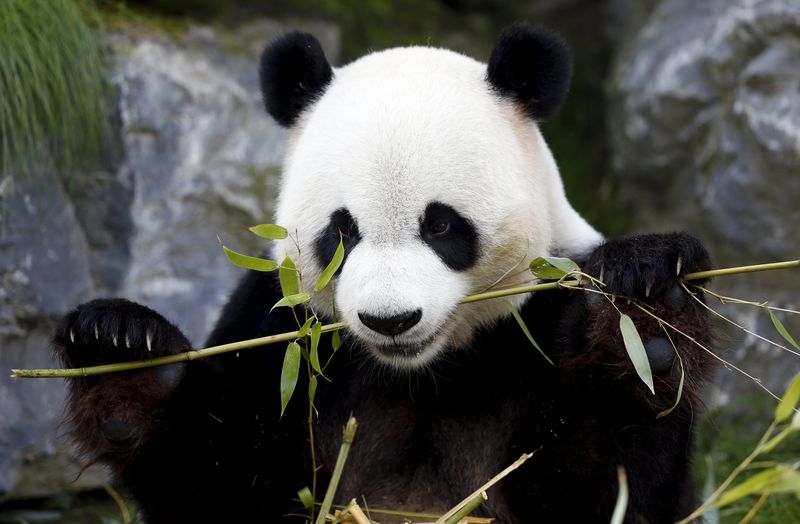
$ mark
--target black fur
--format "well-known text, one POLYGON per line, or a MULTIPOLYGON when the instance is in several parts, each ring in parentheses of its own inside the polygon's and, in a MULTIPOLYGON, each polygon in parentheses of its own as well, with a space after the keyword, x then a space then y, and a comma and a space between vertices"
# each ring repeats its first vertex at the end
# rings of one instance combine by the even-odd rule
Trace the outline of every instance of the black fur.
POLYGON ((262 53, 260 61, 260 80, 263 100, 268 113, 280 124, 285 127, 291 127, 303 111, 322 95, 333 77, 333 71, 326 58, 319 42, 313 35, 295 31, 280 36, 271 42, 262 53))
POLYGON ((420 235, 424 242, 428 244, 446 265, 456 271, 463 271, 473 266, 478 259, 478 234, 472 222, 459 213, 452 207, 439 202, 433 202, 427 206, 424 215, 420 220, 420 235), (444 230, 440 231, 434 229, 442 225, 446 226, 444 230))
POLYGON ((500 96, 512 98, 530 118, 538 120, 545 119, 553 115, 562 105, 568 92, 572 73, 571 56, 568 46, 562 39, 545 29, 524 24, 515 24, 503 30, 490 57, 487 73, 487 80, 500 96))
MULTIPOLYGON (((551 367, 530 345, 514 321, 508 318, 478 332, 468 347, 454 348, 428 370, 404 376, 373 370, 358 345, 345 345, 333 358, 317 391, 316 431, 320 469, 319 487, 326 486, 340 443, 342 426, 352 412, 359 420, 359 429, 336 497, 340 503, 362 495, 369 506, 444 511, 525 452, 537 451, 531 460, 489 492, 489 500, 478 512, 507 523, 548 522, 608 522, 616 499, 616 467, 625 466, 631 491, 626 522, 671 523, 691 510, 691 422, 699 383, 707 372, 710 357, 682 338, 674 336, 686 376, 683 398, 674 413, 660 419, 655 416, 674 402, 681 371, 674 365, 662 369, 656 377, 656 396, 649 393, 635 374, 616 330, 618 312, 604 301, 590 302, 578 291, 554 291, 534 294, 521 310, 522 317, 556 365, 551 367)), ((117 476, 138 500, 149 523, 303 521, 285 514, 302 512, 296 491, 311 484, 304 372, 283 418, 279 418, 279 381, 285 346, 275 345, 188 363, 178 384, 170 388, 159 386, 152 369, 72 380, 69 408, 79 442, 90 457, 108 462, 117 476)), ((662 302, 677 281, 673 261, 680 254, 683 273, 709 267, 706 251, 688 235, 651 235, 610 242, 585 257, 584 269, 593 271, 599 261, 620 274, 635 273, 638 278, 610 286, 639 297, 641 283, 657 278, 647 303, 658 314, 701 342, 708 343, 707 314, 693 299, 677 309, 662 302)), ((109 336, 129 334, 129 340, 142 340, 146 326, 161 333, 155 355, 183 351, 185 339, 175 327, 149 309, 110 299, 79 308, 64 319, 54 341, 64 363, 97 363, 121 359, 110 351, 109 336), (98 342, 93 335, 94 324, 105 327, 98 342)), ((268 310, 281 296, 276 274, 249 272, 232 295, 206 345, 213 345, 297 329, 288 309, 268 310)), ((619 299, 616 305, 632 316, 645 342, 664 335, 656 321, 619 299)), ((328 337, 320 343, 322 362, 331 354, 328 337)), ((140 354, 122 348, 125 359, 140 354)))
POLYGON ((356 222, 348 210, 344 208, 340 208, 332 213, 328 225, 316 236, 314 244, 314 253, 318 263, 324 268, 330 263, 341 240, 344 248, 344 259, 339 269, 336 274, 340 273, 347 259, 348 255, 352 250, 361 240, 361 236, 356 222))

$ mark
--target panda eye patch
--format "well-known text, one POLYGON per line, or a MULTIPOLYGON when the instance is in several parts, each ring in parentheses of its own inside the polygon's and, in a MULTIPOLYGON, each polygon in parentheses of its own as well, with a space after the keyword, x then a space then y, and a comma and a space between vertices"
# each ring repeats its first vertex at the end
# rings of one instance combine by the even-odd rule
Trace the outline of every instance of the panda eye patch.
POLYGON ((324 268, 328 264, 333 257, 341 238, 344 248, 344 259, 340 268, 344 266, 349 252, 356 246, 361 239, 360 233, 357 224, 349 211, 345 208, 340 208, 333 212, 326 227, 318 233, 314 243, 314 253, 319 264, 324 268))
POLYGON ((438 202, 431 202, 426 208, 423 216, 420 220, 420 238, 433 249, 433 250, 447 266, 456 271, 462 271, 467 269, 475 263, 478 257, 478 235, 473 223, 462 215, 451 206, 438 202))

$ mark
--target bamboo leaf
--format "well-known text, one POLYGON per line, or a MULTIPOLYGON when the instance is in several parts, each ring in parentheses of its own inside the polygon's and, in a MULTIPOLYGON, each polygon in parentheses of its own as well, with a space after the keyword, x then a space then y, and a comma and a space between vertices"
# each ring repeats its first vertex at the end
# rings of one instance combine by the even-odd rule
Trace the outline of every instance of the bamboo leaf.
POLYGON ((297 342, 290 342, 287 347, 282 368, 280 382, 281 412, 282 417, 295 389, 298 378, 301 359, 301 348, 297 342))
POLYGON ((678 405, 682 397, 683 385, 684 387, 685 372, 683 364, 682 359, 673 344, 673 348, 674 348, 679 361, 681 373, 675 402, 671 407, 659 413, 656 418, 661 418, 670 414, 678 405))
POLYGON ((325 288, 328 284, 341 265, 344 257, 344 247, 341 238, 335 252, 329 264, 321 274, 315 283, 314 290, 318 292, 325 288))
POLYGON ((648 358, 643 344, 639 334, 630 316, 621 313, 619 325, 625 348, 639 377, 647 386, 654 395, 655 393, 652 372, 648 358))
POLYGON ((314 504, 314 499, 312 493, 308 487, 304 487, 298 491, 298 495, 300 500, 304 507, 309 508, 314 504))
POLYGON ((794 377, 794 378, 785 393, 775 412, 775 420, 778 422, 782 422, 788 419, 792 414, 800 399, 800 373, 794 377))
POLYGON ((290 257, 286 256, 279 266, 279 281, 283 297, 294 295, 300 293, 298 275, 296 266, 290 257))
POLYGON ((800 494, 800 473, 784 466, 780 465, 756 474, 734 487, 726 491, 715 504, 715 507, 723 507, 746 496, 767 493, 791 493, 800 494))
POLYGON ((546 262, 555 267, 567 273, 576 271, 580 271, 580 266, 572 260, 568 258, 560 257, 542 257, 546 262))
POLYGON ((271 310, 279 307, 293 307, 306 302, 310 301, 310 295, 307 293, 299 293, 297 294, 284 297, 274 304, 271 310))
POLYGON ((532 261, 529 267, 532 274, 538 278, 546 280, 557 280, 565 276, 568 273, 550 264, 544 257, 538 257, 532 261))
POLYGON ((610 523, 611 524, 623 524, 628 504, 629 494, 625 469, 621 466, 617 467, 618 483, 618 494, 615 506, 610 523))
POLYGON ((311 326, 311 339, 310 362, 313 369, 317 372, 322 374, 322 370, 320 366, 318 352, 318 348, 321 335, 321 324, 318 321, 311 326))
POLYGON ((781 467, 782 472, 781 475, 774 480, 769 488, 771 493, 784 493, 789 492, 800 496, 800 474, 796 471, 781 467))
POLYGON ((248 256, 231 250, 225 246, 223 246, 224 251, 228 259, 234 264, 243 268, 257 271, 268 272, 275 270, 278 266, 277 262, 271 260, 248 256))
POLYGON ((297 339, 300 339, 306 336, 313 322, 317 320, 315 316, 310 316, 312 317, 308 318, 298 331, 297 339))
POLYGON ((505 301, 507 307, 530 343, 535 347, 548 363, 554 365, 551 359, 547 356, 543 350, 535 340, 531 334, 517 310, 511 302, 505 301))
POLYGON ((250 231, 260 237, 270 239, 277 240, 286 238, 288 236, 288 232, 286 228, 273 224, 261 224, 249 228, 250 231))
POLYGON ((336 329, 338 330, 333 331, 332 336, 332 347, 334 352, 338 350, 341 346, 341 339, 340 330, 336 329))
POLYGON ((777 317, 771 310, 767 310, 774 326, 780 335, 788 342, 797 349, 800 350, 800 346, 790 334, 782 323, 777 317))
POLYGON ((782 430, 782 431, 759 447, 759 453, 768 453, 772 451, 776 447, 792 433, 797 429, 793 426, 788 426, 782 430))
POLYGON ((560 257, 538 257, 530 263, 530 270, 537 278, 544 279, 559 279, 572 272, 576 271, 580 271, 580 267, 571 259, 560 257))
POLYGON ((309 380, 309 387, 308 394, 310 403, 313 405, 317 388, 318 381, 316 376, 312 375, 309 380))

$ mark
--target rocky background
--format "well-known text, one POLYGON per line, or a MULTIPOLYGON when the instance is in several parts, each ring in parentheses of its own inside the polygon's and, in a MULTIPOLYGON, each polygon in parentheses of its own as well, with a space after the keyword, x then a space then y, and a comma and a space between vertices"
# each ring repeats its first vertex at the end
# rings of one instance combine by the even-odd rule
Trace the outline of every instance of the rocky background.
MULTIPOLYGON (((56 320, 74 304, 99 296, 122 295, 166 313, 197 344, 201 344, 238 273, 225 259, 217 238, 252 253, 260 247, 245 227, 269 220, 285 139, 283 132, 264 115, 258 96, 255 61, 264 42, 290 25, 315 32, 330 58, 352 58, 339 25, 323 22, 275 22, 262 19, 223 29, 194 24, 179 33, 114 28, 105 35, 114 58, 110 75, 114 88, 114 126, 106 163, 94 171, 76 174, 65 183, 53 173, 40 180, 2 179, 0 191, 0 500, 44 496, 100 484, 103 471, 91 469, 73 484, 79 465, 70 455, 58 424, 65 385, 57 380, 9 380, 5 369, 53 366, 48 340, 56 320)), ((607 233, 686 229, 707 242, 719 267, 800 258, 800 4, 795 0, 608 0, 552 0, 527 4, 513 16, 544 22, 564 33, 576 51, 576 80, 571 99, 561 115, 543 128, 560 162, 573 202, 607 233)), ((735 330, 725 330, 722 354, 779 393, 800 367, 800 358, 785 354, 735 330)), ((800 308, 800 272, 785 272, 718 279, 713 288, 719 292, 796 309, 800 308)), ((749 405, 740 400, 761 391, 749 380, 721 366, 711 396, 733 422, 749 405)), ((483 40, 470 39, 471 30, 453 28, 435 43, 464 50, 486 59, 497 28, 487 27, 483 40)), ((758 309, 739 306, 720 311, 778 341, 768 317, 758 309)), ((782 316, 788 329, 798 337, 800 322, 782 316)), ((477 1, 456 4, 494 4, 477 1)))

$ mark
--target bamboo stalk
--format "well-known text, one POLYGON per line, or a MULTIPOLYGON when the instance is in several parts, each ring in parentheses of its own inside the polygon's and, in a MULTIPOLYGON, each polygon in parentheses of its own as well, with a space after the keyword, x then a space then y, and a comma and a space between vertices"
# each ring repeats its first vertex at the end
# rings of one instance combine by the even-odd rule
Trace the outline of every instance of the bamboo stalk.
MULTIPOLYGON (((473 505, 478 499, 478 503, 471 509, 477 508, 485 499, 485 492, 509 474, 518 468, 534 455, 537 450, 531 453, 523 454, 517 460, 480 487, 438 519, 434 524, 447 524, 452 522, 452 517, 459 515, 464 508, 473 505)), ((459 520, 467 515, 463 514, 459 520)))
MULTIPOLYGON (((146 360, 67 369, 11 369, 11 378, 33 378, 82 377, 120 371, 131 370, 190 361, 239 350, 297 339, 298 331, 294 331, 247 340, 146 360)), ((565 288, 577 287, 581 285, 580 280, 571 279, 509 288, 470 295, 461 300, 463 304, 533 292, 565 288)), ((684 276, 685 281, 747 273, 783 269, 800 268, 800 260, 788 261, 726 268, 690 273, 684 276)), ((329 332, 344 328, 346 324, 342 321, 322 326, 322 332, 329 332)))
POLYGON ((481 493, 472 498, 469 502, 445 521, 445 524, 458 524, 473 511, 479 507, 485 500, 488 500, 488 495, 484 492, 481 493))
POLYGON ((354 440, 357 429, 357 422, 354 417, 350 417, 344 428, 341 447, 332 473, 331 478, 315 524, 324 524, 327 516, 332 506, 333 501, 350 448, 354 440))
MULTIPOLYGON (((144 368, 190 361, 248 348, 293 340, 298 337, 298 331, 289 332, 210 347, 167 356, 137 361, 92 366, 81 368, 57 369, 12 369, 12 378, 47 377, 83 377, 100 374, 144 368)), ((340 322, 322 326, 321 330, 323 333, 333 331, 345 327, 345 323, 340 322)))

